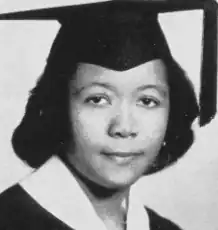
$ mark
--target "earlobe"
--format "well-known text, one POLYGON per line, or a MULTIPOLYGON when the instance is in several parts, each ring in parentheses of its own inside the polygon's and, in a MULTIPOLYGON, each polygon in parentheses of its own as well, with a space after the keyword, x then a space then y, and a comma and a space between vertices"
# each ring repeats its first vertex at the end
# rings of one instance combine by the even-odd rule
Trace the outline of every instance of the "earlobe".
POLYGON ((163 147, 167 146, 166 145, 166 141, 163 141, 162 146, 163 147))

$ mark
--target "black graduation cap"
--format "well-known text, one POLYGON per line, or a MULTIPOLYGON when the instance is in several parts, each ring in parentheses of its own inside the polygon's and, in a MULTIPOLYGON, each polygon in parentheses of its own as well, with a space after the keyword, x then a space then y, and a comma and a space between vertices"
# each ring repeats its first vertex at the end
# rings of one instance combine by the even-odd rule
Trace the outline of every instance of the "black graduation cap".
MULTIPOLYGON (((153 36, 151 42, 147 38, 147 43, 140 40, 142 34, 138 36, 132 37, 126 42, 131 42, 143 44, 143 49, 148 48, 149 52, 139 52, 141 56, 134 60, 127 54, 135 51, 135 47, 131 50, 125 49, 126 54, 120 56, 126 56, 125 60, 117 60, 112 65, 117 62, 117 68, 121 67, 124 69, 137 64, 142 60, 150 59, 168 53, 170 56, 170 51, 157 21, 157 17, 158 13, 163 13, 167 12, 202 9, 204 13, 203 47, 202 56, 201 79, 200 104, 200 125, 202 126, 210 122, 216 114, 217 94, 217 32, 218 10, 218 4, 213 0, 137 0, 139 1, 131 0, 127 1, 121 0, 101 1, 94 3, 76 5, 33 10, 1 14, 0 17, 1 20, 58 20, 62 26, 58 35, 59 37, 63 36, 62 42, 67 44, 72 39, 79 39, 80 42, 83 42, 82 49, 77 53, 83 61, 96 58, 95 63, 100 62, 107 65, 109 61, 105 59, 105 53, 110 56, 110 60, 118 56, 114 51, 119 49, 110 48, 111 45, 119 47, 119 41, 115 41, 108 38, 108 43, 101 43, 101 37, 108 36, 109 33, 119 33, 119 37, 126 36, 129 30, 120 30, 113 26, 113 17, 120 17, 119 20, 131 19, 131 13, 127 16, 121 14, 117 9, 121 10, 128 6, 135 15, 138 14, 138 21, 143 22, 141 26, 147 26, 148 29, 143 31, 149 35, 149 32, 159 33, 159 36, 153 36), (107 33, 101 29, 105 26, 104 21, 105 15, 113 15, 106 29, 107 33), (100 26, 94 32, 88 31, 95 22, 95 19, 102 22, 100 26), (69 32, 69 27, 77 27, 78 36, 69 32), (159 44, 157 47, 149 50, 149 42, 153 44, 159 44), (83 26, 87 27, 85 31, 81 29, 83 26), (139 17, 143 14, 144 21, 139 17), (80 39, 85 37, 89 35, 88 39, 80 39), (96 41, 96 33, 98 33, 98 38, 96 41), (86 51, 86 55, 82 54, 86 51)), ((136 25, 132 21, 131 25, 136 31, 140 23, 136 25)), ((56 48, 54 42, 53 50, 56 48)), ((125 45, 131 49, 131 46, 125 45)))

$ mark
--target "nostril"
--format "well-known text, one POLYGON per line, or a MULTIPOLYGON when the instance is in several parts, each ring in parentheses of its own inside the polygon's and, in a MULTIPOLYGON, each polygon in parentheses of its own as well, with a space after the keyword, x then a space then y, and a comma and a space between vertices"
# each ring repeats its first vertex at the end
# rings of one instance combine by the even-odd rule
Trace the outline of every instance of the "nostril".
POLYGON ((137 136, 136 127, 137 127, 136 124, 134 124, 133 120, 130 120, 130 117, 126 115, 124 117, 124 115, 122 116, 117 116, 113 119, 111 121, 109 124, 108 129, 108 133, 110 137, 117 138, 134 138, 137 136))
POLYGON ((129 138, 129 137, 133 138, 137 136, 138 135, 134 132, 130 132, 125 131, 121 132, 115 132, 114 136, 116 137, 125 138, 129 138))

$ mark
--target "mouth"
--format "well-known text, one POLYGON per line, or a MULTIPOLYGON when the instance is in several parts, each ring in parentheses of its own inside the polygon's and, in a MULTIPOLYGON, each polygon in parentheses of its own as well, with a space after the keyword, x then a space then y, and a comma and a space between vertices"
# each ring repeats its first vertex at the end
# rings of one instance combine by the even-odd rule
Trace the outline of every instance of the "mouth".
POLYGON ((141 151, 139 152, 102 152, 101 154, 105 157, 111 161, 112 161, 120 165, 124 165, 129 164, 133 161, 137 159, 143 155, 145 154, 141 151))

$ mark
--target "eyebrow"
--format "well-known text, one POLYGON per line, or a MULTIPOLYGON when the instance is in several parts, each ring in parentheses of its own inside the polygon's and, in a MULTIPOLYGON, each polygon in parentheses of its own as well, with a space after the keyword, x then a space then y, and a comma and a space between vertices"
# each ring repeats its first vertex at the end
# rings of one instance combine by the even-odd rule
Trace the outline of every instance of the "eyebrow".
MULTIPOLYGON (((157 84, 159 85, 153 84, 150 84, 146 85, 142 85, 138 87, 137 87, 135 91, 138 92, 143 91, 149 89, 154 89, 159 92, 164 97, 166 97, 168 94, 168 86, 164 84, 157 84)), ((92 82, 92 83, 86 86, 83 86, 77 90, 80 92, 81 92, 86 89, 91 87, 98 86, 108 89, 115 92, 116 93, 118 93, 117 88, 112 85, 108 83, 102 82, 92 82)))
POLYGON ((168 86, 164 84, 150 84, 146 85, 142 85, 140 86, 135 90, 138 92, 143 91, 149 89, 154 89, 160 93, 163 97, 167 97, 168 95, 168 86))
POLYGON ((88 88, 95 87, 93 86, 98 86, 108 89, 112 91, 117 92, 117 89, 115 87, 108 83, 100 82, 93 82, 89 84, 84 86, 80 87, 78 90, 79 93, 88 88))

